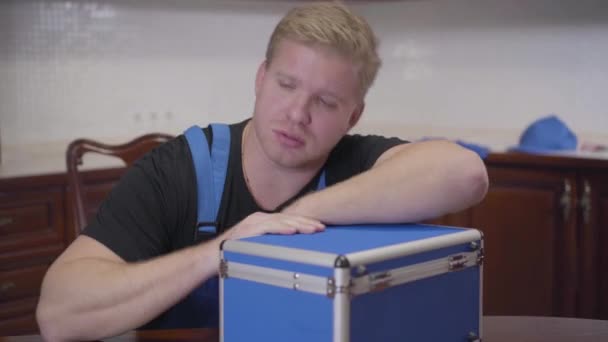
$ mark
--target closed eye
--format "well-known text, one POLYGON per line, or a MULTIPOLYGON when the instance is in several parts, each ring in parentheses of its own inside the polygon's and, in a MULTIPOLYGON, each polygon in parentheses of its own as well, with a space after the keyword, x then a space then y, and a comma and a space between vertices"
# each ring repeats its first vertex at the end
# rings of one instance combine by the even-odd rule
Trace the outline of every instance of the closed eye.
POLYGON ((295 89, 295 85, 294 83, 282 80, 279 80, 278 83, 281 88, 291 90, 295 89))
POLYGON ((337 103, 334 101, 333 100, 321 97, 318 97, 317 100, 321 105, 329 109, 334 109, 337 107, 337 103))

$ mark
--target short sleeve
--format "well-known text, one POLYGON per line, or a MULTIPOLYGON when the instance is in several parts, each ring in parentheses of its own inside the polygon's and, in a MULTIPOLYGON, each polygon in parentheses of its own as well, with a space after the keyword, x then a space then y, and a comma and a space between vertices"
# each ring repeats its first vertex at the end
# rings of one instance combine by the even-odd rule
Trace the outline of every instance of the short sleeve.
POLYGON ((135 261, 148 259, 193 244, 196 220, 196 185, 190 152, 184 137, 180 136, 151 151, 129 168, 101 205, 95 217, 82 233, 102 243, 126 261, 135 261))
POLYGON ((372 168, 376 161, 384 152, 393 147, 402 144, 407 143, 407 141, 395 137, 389 138, 377 135, 347 135, 340 140, 330 155, 327 165, 327 176, 328 184, 334 184, 345 180, 355 175, 372 168))

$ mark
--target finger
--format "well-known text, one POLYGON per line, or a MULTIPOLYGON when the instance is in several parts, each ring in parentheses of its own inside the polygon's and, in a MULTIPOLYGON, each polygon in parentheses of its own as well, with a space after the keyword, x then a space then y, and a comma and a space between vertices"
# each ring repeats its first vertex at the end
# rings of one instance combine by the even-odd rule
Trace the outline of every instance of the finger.
POLYGON ((317 221, 312 221, 295 217, 297 218, 288 218, 280 221, 278 229, 282 233, 292 234, 298 232, 307 234, 316 232, 324 229, 324 225, 317 221))
POLYGON ((261 235, 265 233, 278 234, 282 234, 284 235, 297 233, 303 226, 307 226, 308 224, 301 222, 299 222, 297 218, 289 217, 276 217, 272 220, 270 220, 259 225, 261 235))
POLYGON ((325 226, 321 221, 309 217, 293 215, 289 214, 281 214, 290 222, 296 222, 296 220, 298 224, 312 227, 316 227, 320 229, 324 228, 325 226))
POLYGON ((298 232, 308 234, 322 231, 326 228, 325 227, 322 223, 318 222, 317 223, 313 223, 303 222, 305 223, 300 222, 300 224, 296 227, 298 228, 298 232))
POLYGON ((286 235, 290 235, 294 234, 298 232, 298 228, 295 226, 286 224, 283 222, 274 221, 271 225, 268 225, 266 230, 265 233, 277 234, 286 235))

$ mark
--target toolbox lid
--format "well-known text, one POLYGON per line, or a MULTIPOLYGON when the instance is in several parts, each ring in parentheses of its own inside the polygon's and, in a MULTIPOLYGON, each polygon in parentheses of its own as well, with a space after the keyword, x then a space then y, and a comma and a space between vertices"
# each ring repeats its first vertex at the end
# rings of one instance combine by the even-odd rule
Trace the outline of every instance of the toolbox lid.
POLYGON ((392 245, 405 243, 437 237, 460 233, 469 229, 455 227, 421 224, 369 224, 367 225, 353 225, 327 226, 324 232, 312 234, 279 235, 271 234, 242 239, 241 241, 245 241, 276 246, 343 255, 392 245))

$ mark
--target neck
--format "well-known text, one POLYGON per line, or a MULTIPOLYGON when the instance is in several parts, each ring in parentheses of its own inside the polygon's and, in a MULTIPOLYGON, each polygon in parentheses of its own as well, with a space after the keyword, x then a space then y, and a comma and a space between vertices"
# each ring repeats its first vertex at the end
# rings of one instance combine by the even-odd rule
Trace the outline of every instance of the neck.
POLYGON ((243 173, 249 190, 260 207, 266 210, 273 210, 297 194, 317 173, 320 167, 312 168, 288 168, 280 165, 269 159, 261 147, 251 120, 246 125, 243 132, 242 149, 242 163, 243 173))

